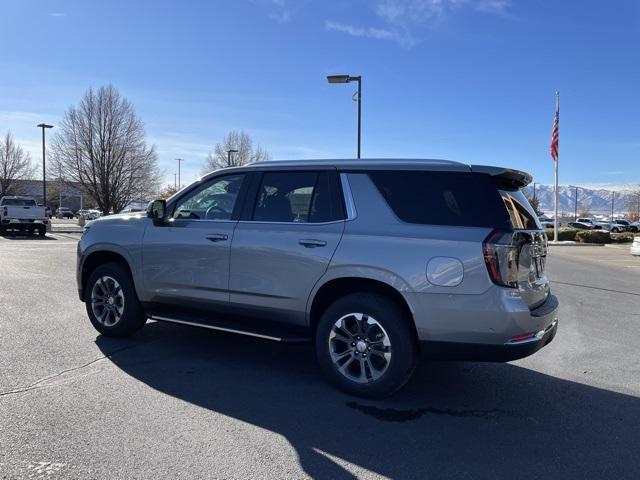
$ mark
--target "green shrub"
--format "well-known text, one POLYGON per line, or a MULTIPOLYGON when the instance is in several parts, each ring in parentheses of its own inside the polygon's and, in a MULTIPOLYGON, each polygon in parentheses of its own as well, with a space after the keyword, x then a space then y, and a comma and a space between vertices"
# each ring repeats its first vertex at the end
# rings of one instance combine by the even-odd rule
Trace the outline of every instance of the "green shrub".
POLYGON ((605 231, 597 230, 586 230, 580 231, 576 234, 576 240, 581 243, 593 243, 602 244, 611 243, 612 239, 610 233, 605 231))
POLYGON ((613 242, 622 243, 629 243, 633 242, 634 236, 635 235, 631 232, 624 232, 619 234, 611 237, 613 242))
MULTIPOLYGON (((576 241, 576 235, 580 230, 569 228, 559 228, 558 233, 558 241, 576 241)), ((548 240, 553 240, 554 236, 554 228, 547 228, 546 231, 548 240)))

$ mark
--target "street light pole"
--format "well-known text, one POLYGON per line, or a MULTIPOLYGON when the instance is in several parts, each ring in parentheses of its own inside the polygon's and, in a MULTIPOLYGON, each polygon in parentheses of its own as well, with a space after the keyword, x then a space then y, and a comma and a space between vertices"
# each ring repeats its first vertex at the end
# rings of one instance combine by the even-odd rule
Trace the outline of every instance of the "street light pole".
POLYGON ((178 163, 178 186, 177 190, 179 190, 182 188, 181 179, 181 163, 185 160, 181 158, 177 158, 175 159, 178 163))
POLYGON ((357 115, 357 158, 360 159, 361 157, 361 102, 362 78, 361 76, 339 75, 331 75, 326 77, 329 83, 349 83, 354 81, 358 83, 357 98, 358 108, 357 115))
POLYGON ((238 150, 236 149, 228 149, 227 152, 227 166, 232 166, 231 159, 231 154, 234 153, 238 153, 238 150))
POLYGON ((536 198, 536 187, 537 183, 535 181, 533 184, 533 199, 535 202, 536 198))
POLYGON ((42 129, 42 150, 43 172, 43 204, 46 210, 47 203, 46 182, 46 169, 45 146, 45 129, 53 128, 53 125, 49 125, 44 123, 42 123, 36 126, 42 129))
POLYGON ((578 197, 578 188, 580 188, 576 186, 575 189, 575 194, 574 217, 574 221, 578 220, 577 219, 577 215, 578 197))
POLYGON ((615 199, 615 191, 612 191, 612 197, 611 210, 611 214, 610 221, 613 222, 614 211, 615 199))

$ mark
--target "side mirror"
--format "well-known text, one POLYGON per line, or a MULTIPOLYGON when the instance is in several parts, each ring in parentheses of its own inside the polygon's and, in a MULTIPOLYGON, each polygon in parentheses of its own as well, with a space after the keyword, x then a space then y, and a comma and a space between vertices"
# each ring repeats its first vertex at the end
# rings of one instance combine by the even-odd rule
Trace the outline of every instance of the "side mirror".
POLYGON ((148 218, 151 218, 155 220, 164 220, 166 213, 166 200, 153 200, 149 205, 147 209, 147 214, 148 218))

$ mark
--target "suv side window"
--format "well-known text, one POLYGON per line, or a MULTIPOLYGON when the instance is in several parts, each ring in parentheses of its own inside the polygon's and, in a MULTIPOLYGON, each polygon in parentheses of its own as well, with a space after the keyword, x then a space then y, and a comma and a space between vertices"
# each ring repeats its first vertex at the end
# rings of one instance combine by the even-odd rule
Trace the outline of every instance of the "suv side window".
POLYGON ((336 173, 327 172, 291 171, 293 172, 267 172, 263 174, 253 213, 252 220, 257 221, 307 223, 318 223, 339 220, 344 218, 343 210, 336 173))
POLYGON ((189 193, 182 198, 178 200, 172 218, 177 219, 206 220, 230 220, 232 216, 241 187, 246 174, 236 174, 216 178, 189 193))
POLYGON ((490 176, 482 173, 423 171, 375 171, 368 173, 371 179, 396 215, 404 222, 419 224, 500 228, 510 228, 509 216, 501 197, 490 176))

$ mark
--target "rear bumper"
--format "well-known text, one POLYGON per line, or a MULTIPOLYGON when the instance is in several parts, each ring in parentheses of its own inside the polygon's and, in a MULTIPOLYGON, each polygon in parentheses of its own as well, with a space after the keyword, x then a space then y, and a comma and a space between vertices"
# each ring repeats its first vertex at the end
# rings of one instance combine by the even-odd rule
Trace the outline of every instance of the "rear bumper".
POLYGON ((474 343, 425 340, 420 341, 423 356, 430 359, 469 361, 506 362, 523 358, 531 355, 550 343, 556 335, 558 325, 557 312, 560 304, 555 296, 549 295, 547 302, 530 312, 531 320, 541 327, 531 332, 530 336, 520 339, 507 339, 501 343, 474 343))

